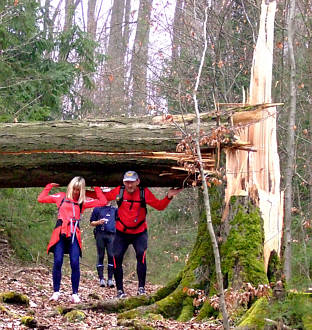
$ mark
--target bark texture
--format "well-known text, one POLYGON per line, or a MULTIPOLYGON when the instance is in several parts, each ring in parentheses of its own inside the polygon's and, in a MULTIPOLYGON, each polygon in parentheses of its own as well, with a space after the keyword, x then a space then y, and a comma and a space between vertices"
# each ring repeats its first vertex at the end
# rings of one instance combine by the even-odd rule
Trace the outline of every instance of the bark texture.
MULTIPOLYGON (((231 196, 240 195, 248 195, 257 197, 259 205, 264 221, 265 243, 264 241, 265 265, 267 266, 271 252, 276 251, 279 255, 281 251, 281 242, 283 219, 283 196, 280 190, 280 173, 279 158, 277 150, 276 125, 276 109, 274 106, 260 113, 259 122, 255 124, 243 123, 234 114, 233 119, 234 124, 243 126, 240 131, 239 138, 250 143, 254 147, 256 152, 233 150, 228 150, 226 162, 227 170, 227 180, 228 184, 226 192, 226 201, 229 202, 231 196)), ((271 103, 271 94, 273 51, 274 21, 276 6, 276 1, 262 1, 259 34, 254 53, 250 86, 249 104, 271 103)))
MULTIPOLYGON (((149 118, 121 118, 82 122, 74 121, 26 123, 0 124, 0 187, 30 187, 43 186, 49 182, 57 182, 65 187, 73 176, 80 175, 84 176, 88 185, 105 185, 114 186, 121 183, 122 174, 126 171, 132 169, 140 173, 142 184, 150 186, 180 186, 187 177, 187 172, 178 168, 177 159, 184 155, 176 153, 176 146, 182 136, 173 124, 154 124, 149 118)), ((205 151, 207 162, 211 161, 211 167, 214 168, 214 148, 205 151)), ((208 132, 216 126, 213 121, 206 124, 205 128, 208 132)))
MULTIPOLYGON (((123 173, 130 169, 138 171, 143 185, 159 187, 181 186, 186 184, 191 178, 183 167, 178 166, 177 161, 182 158, 192 160, 192 156, 176 152, 176 146, 181 141, 185 128, 193 132, 195 115, 189 114, 182 120, 181 116, 171 116, 169 121, 161 117, 154 117, 112 118, 84 121, 71 121, 0 124, 0 188, 11 187, 40 187, 49 182, 56 182, 62 185, 66 186, 73 176, 80 175, 85 177, 88 185, 101 185, 115 186, 120 184, 123 173)), ((217 128, 216 117, 223 126, 230 126, 232 112, 241 112, 236 116, 243 116, 245 121, 248 116, 252 122, 255 117, 253 112, 271 105, 257 105, 251 107, 247 106, 243 108, 235 107, 217 115, 212 112, 201 114, 202 132, 209 135, 217 128)), ((209 173, 213 173, 215 168, 216 148, 204 146, 203 151, 203 160, 209 173)), ((251 145, 241 140, 237 141, 233 133, 227 145, 221 145, 221 148, 228 148, 250 149, 251 145)))

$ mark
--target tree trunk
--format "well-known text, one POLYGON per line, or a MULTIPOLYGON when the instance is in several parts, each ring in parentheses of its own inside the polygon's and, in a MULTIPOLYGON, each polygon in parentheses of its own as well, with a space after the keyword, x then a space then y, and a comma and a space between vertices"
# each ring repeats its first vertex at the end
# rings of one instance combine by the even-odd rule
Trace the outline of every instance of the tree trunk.
MULTIPOLYGON (((90 86, 95 86, 94 72, 89 72, 88 75, 85 75, 82 80, 83 84, 82 84, 80 92, 81 98, 81 104, 80 111, 82 118, 86 118, 91 115, 92 115, 91 111, 95 108, 94 103, 95 95, 94 97, 95 91, 92 87, 91 89, 90 86)), ((97 0, 88 0, 87 19, 87 31, 89 38, 96 42, 97 19, 96 21, 95 12, 96 4, 97 0)), ((90 47, 90 56, 92 56, 92 61, 94 61, 95 53, 95 44, 90 47)))
MULTIPOLYGON (((0 124, 0 187, 28 187, 43 186, 47 183, 56 181, 62 185, 67 185, 71 178, 76 175, 83 175, 89 185, 102 185, 115 186, 120 184, 123 172, 132 169, 140 172, 143 185, 163 187, 185 185, 184 179, 193 177, 188 175, 188 170, 178 165, 177 160, 192 160, 191 156, 183 153, 177 153, 176 148, 182 137, 180 125, 185 124, 190 131, 194 130, 194 121, 195 116, 190 114, 182 121, 180 116, 171 116, 169 121, 164 121, 163 117, 109 118, 104 120, 45 122, 5 124, 0 124)), ((216 117, 214 113, 201 113, 202 121, 202 129, 207 135, 212 134, 216 127, 216 117)), ((215 146, 203 148, 205 166, 208 174, 213 174, 215 167, 215 146)), ((248 149, 252 147, 242 141, 236 141, 234 134, 228 136, 222 147, 248 149)), ((254 114, 269 105, 251 107, 259 110, 241 112, 244 121, 248 120, 253 121, 258 116, 254 114)), ((225 126, 229 126, 231 111, 227 109, 218 120, 225 126)))
POLYGON ((147 102, 147 77, 148 55, 149 34, 150 30, 150 21, 152 6, 152 0, 140 0, 140 3, 138 15, 138 20, 132 55, 131 68, 131 74, 133 89, 132 94, 131 110, 131 114, 138 115, 142 115, 146 114, 147 102))
MULTIPOLYGON (((280 191, 280 179, 279 156, 277 150, 276 127, 276 108, 272 107, 261 113, 262 119, 257 123, 253 125, 241 123, 242 128, 239 133, 240 139, 250 142, 255 148, 255 152, 250 152, 235 150, 228 150, 226 162, 227 170, 227 178, 226 201, 228 204, 231 196, 240 195, 246 195, 255 196, 263 216, 264 222, 265 240, 264 244, 265 262, 267 268, 271 252, 276 251, 280 256, 281 248, 281 242, 283 219, 283 197, 280 191)), ((276 8, 276 1, 266 1, 262 0, 259 34, 254 53, 250 89, 249 104, 256 104, 264 102, 271 102, 271 93, 273 50, 274 20, 276 8)), ((233 119, 234 124, 239 125, 240 121, 236 119, 234 114, 233 119)))
POLYGON ((289 2, 289 8, 287 29, 288 33, 288 45, 290 69, 290 104, 287 133, 288 131, 287 152, 287 164, 285 172, 285 184, 286 188, 285 193, 285 234, 284 243, 285 247, 284 260, 284 271, 286 279, 289 283, 291 276, 291 259, 292 255, 291 250, 291 211, 293 203, 293 193, 292 186, 295 167, 295 135, 296 101, 296 71, 294 51, 293 47, 294 27, 294 22, 296 2, 295 0, 289 2))
MULTIPOLYGON (((177 165, 178 158, 188 156, 176 153, 176 146, 182 137, 173 124, 155 124, 148 118, 121 118, 82 122, 71 121, 6 124, 0 124, 0 187, 26 187, 43 186, 49 182, 57 182, 62 185, 67 185, 71 178, 76 175, 81 175, 85 177, 89 185, 105 185, 114 186, 120 184, 123 172, 130 169, 136 170, 140 173, 143 183, 150 186, 181 186, 188 173, 177 165)), ((214 170, 214 148, 205 150, 205 160, 210 169, 214 170)), ((209 122, 202 127, 209 132, 215 127, 215 122, 209 122)))
POLYGON ((109 43, 107 51, 107 60, 105 82, 105 94, 106 103, 104 115, 112 115, 117 116, 124 113, 124 84, 125 74, 124 69, 125 57, 122 31, 123 31, 124 8, 125 4, 123 0, 114 0, 112 9, 110 25, 109 39, 109 43))

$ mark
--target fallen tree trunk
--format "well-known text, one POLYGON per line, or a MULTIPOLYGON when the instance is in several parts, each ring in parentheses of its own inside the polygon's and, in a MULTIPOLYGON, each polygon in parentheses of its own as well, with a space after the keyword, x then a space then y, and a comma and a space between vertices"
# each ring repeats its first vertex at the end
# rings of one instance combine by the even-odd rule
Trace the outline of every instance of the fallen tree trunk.
MULTIPOLYGON (((88 121, 68 121, 0 124, 0 188, 11 187, 40 187, 49 182, 56 182, 62 185, 66 186, 73 176, 80 175, 85 177, 88 185, 100 185, 115 186, 121 183, 122 173, 130 169, 138 171, 145 186, 156 186, 160 187, 181 186, 188 177, 188 170, 177 166, 177 161, 189 158, 190 162, 195 162, 191 155, 176 152, 176 146, 185 135, 194 132, 194 114, 189 114, 184 117, 180 116, 128 118, 111 118, 88 121)), ((272 105, 266 104, 252 106, 234 107, 219 112, 202 113, 202 131, 207 135, 211 134, 220 125, 228 127, 232 125, 231 116, 236 113, 235 117, 245 121, 258 121, 258 113, 272 105)), ((213 172, 215 168, 215 147, 207 147, 202 151, 207 171, 213 172)), ((229 137, 228 142, 220 147, 248 148, 249 143, 235 142, 234 134, 229 137)))
MULTIPOLYGON (((176 146, 182 135, 173 124, 153 124, 150 119, 134 118, 121 118, 82 122, 71 121, 4 124, 0 124, 0 187, 30 187, 43 186, 49 182, 55 182, 66 186, 73 176, 80 175, 85 177, 88 185, 103 185, 114 186, 120 184, 123 172, 131 169, 139 172, 144 185, 155 186, 179 186, 187 176, 187 172, 178 168, 177 159, 182 155, 176 154, 176 146)), ((211 161, 211 168, 214 168, 213 149, 207 151, 207 162, 211 161)), ((215 123, 211 122, 205 126, 208 131, 215 127, 215 123)))

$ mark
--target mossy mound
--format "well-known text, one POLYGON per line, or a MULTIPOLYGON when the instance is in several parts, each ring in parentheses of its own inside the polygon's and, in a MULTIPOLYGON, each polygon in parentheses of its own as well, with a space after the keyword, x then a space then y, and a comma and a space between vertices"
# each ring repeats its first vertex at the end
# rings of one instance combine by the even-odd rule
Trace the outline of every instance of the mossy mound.
POLYGON ((0 296, 0 301, 4 302, 5 303, 16 304, 29 306, 29 298, 25 295, 11 291, 9 292, 1 293, 0 296))
POLYGON ((30 328, 36 328, 37 326, 37 321, 33 318, 35 317, 29 316, 25 316, 21 318, 21 323, 26 326, 30 328))
POLYGON ((65 317, 67 321, 72 323, 77 322, 83 321, 86 317, 86 315, 83 311, 77 310, 73 310, 67 313, 66 313, 64 317, 65 317))
POLYGON ((236 329, 238 329, 242 328, 251 329, 255 328, 256 329, 261 329, 264 327, 265 323, 265 318, 268 314, 269 310, 269 306, 268 299, 264 297, 258 299, 246 313, 236 329))
POLYGON ((120 319, 122 320, 118 320, 117 325, 124 328, 139 330, 152 330, 155 328, 151 326, 150 326, 143 321, 144 320, 136 319, 129 320, 127 319, 120 319))
POLYGON ((230 230, 226 242, 221 246, 222 266, 222 272, 228 280, 228 286, 238 290, 244 283, 249 282, 256 287, 259 284, 267 284, 268 280, 264 266, 263 249, 264 240, 263 221, 258 207, 254 206, 250 201, 241 198, 233 197, 231 200, 231 211, 233 218, 229 220, 230 230))
POLYGON ((259 298, 245 314, 242 319, 237 329, 262 329, 272 325, 284 325, 289 328, 298 329, 312 329, 312 298, 310 294, 288 292, 284 299, 280 300, 264 298, 265 297, 259 298))

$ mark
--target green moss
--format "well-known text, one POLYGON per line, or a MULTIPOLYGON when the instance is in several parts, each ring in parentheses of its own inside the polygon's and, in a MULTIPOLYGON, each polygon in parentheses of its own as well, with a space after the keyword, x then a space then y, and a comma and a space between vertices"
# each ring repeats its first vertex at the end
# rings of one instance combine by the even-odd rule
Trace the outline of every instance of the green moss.
POLYGON ((194 313, 193 299, 190 297, 188 297, 183 300, 182 309, 178 318, 177 319, 178 321, 185 322, 189 320, 193 317, 194 313))
POLYGON ((29 298, 25 295, 11 291, 12 292, 7 292, 0 294, 0 300, 6 303, 8 303, 24 305, 28 306, 29 304, 29 298))
POLYGON ((33 328, 37 327, 37 322, 33 317, 29 316, 25 316, 21 318, 21 323, 26 326, 30 328, 33 328))
POLYGON ((183 292, 181 287, 179 287, 171 294, 165 298, 157 302, 156 303, 156 304, 158 308, 158 312, 164 316, 166 318, 172 317, 175 318, 175 319, 179 317, 181 311, 183 306, 183 300, 188 296, 183 292))
POLYGON ((67 321, 72 323, 75 322, 79 322, 85 319, 86 317, 85 313, 83 311, 77 310, 73 310, 65 314, 65 319, 66 317, 67 321))
POLYGON ((163 321, 164 319, 162 315, 160 314, 149 313, 148 315, 148 319, 152 321, 163 321))
POLYGON ((310 314, 306 315, 304 315, 302 319, 303 323, 304 329, 308 330, 312 330, 312 315, 310 314))
POLYGON ((263 329, 265 322, 264 318, 268 316, 269 306, 268 301, 266 298, 262 297, 262 298, 258 299, 246 313, 244 316, 237 329, 241 327, 248 327, 248 329, 253 328, 259 329, 263 329))
POLYGON ((270 283, 272 282, 276 283, 281 277, 281 272, 282 268, 280 259, 278 256, 277 252, 274 250, 273 250, 270 255, 268 266, 267 274, 268 280, 270 283))
POLYGON ((121 327, 124 327, 128 329, 139 330, 152 330, 155 328, 150 326, 141 320, 137 319, 129 320, 128 319, 126 320, 122 319, 117 322, 117 325, 121 327))
POLYGON ((130 298, 126 299, 123 300, 121 305, 120 308, 121 311, 126 310, 131 310, 137 307, 142 306, 149 305, 153 302, 151 297, 150 296, 146 296, 142 295, 144 296, 138 296, 136 297, 134 296, 130 298))
POLYGON ((233 278, 237 278, 237 273, 239 273, 239 282, 249 282, 254 285, 263 284, 268 282, 264 266, 263 251, 264 234, 263 231, 263 223, 260 214, 259 209, 250 203, 245 207, 237 203, 233 205, 235 215, 230 224, 231 228, 226 242, 221 246, 222 264, 222 273, 228 275, 229 282, 229 286, 240 286, 240 283, 235 283, 233 278))
POLYGON ((64 311, 63 307, 62 306, 58 306, 55 308, 58 314, 59 313, 61 315, 65 314, 64 311))
POLYGON ((148 318, 150 314, 159 314, 157 305, 155 304, 147 306, 140 306, 134 309, 123 312, 118 314, 117 318, 118 320, 125 319, 132 320, 130 319, 141 318, 148 318))
POLYGON ((210 318, 211 317, 217 317, 219 313, 219 311, 214 309, 210 304, 208 300, 206 300, 203 305, 200 309, 200 310, 196 318, 197 321, 199 321, 210 318))
POLYGON ((154 302, 158 301, 164 298, 174 291, 178 286, 179 285, 182 278, 182 272, 180 272, 175 279, 171 281, 164 287, 160 289, 154 294, 152 296, 154 302))

